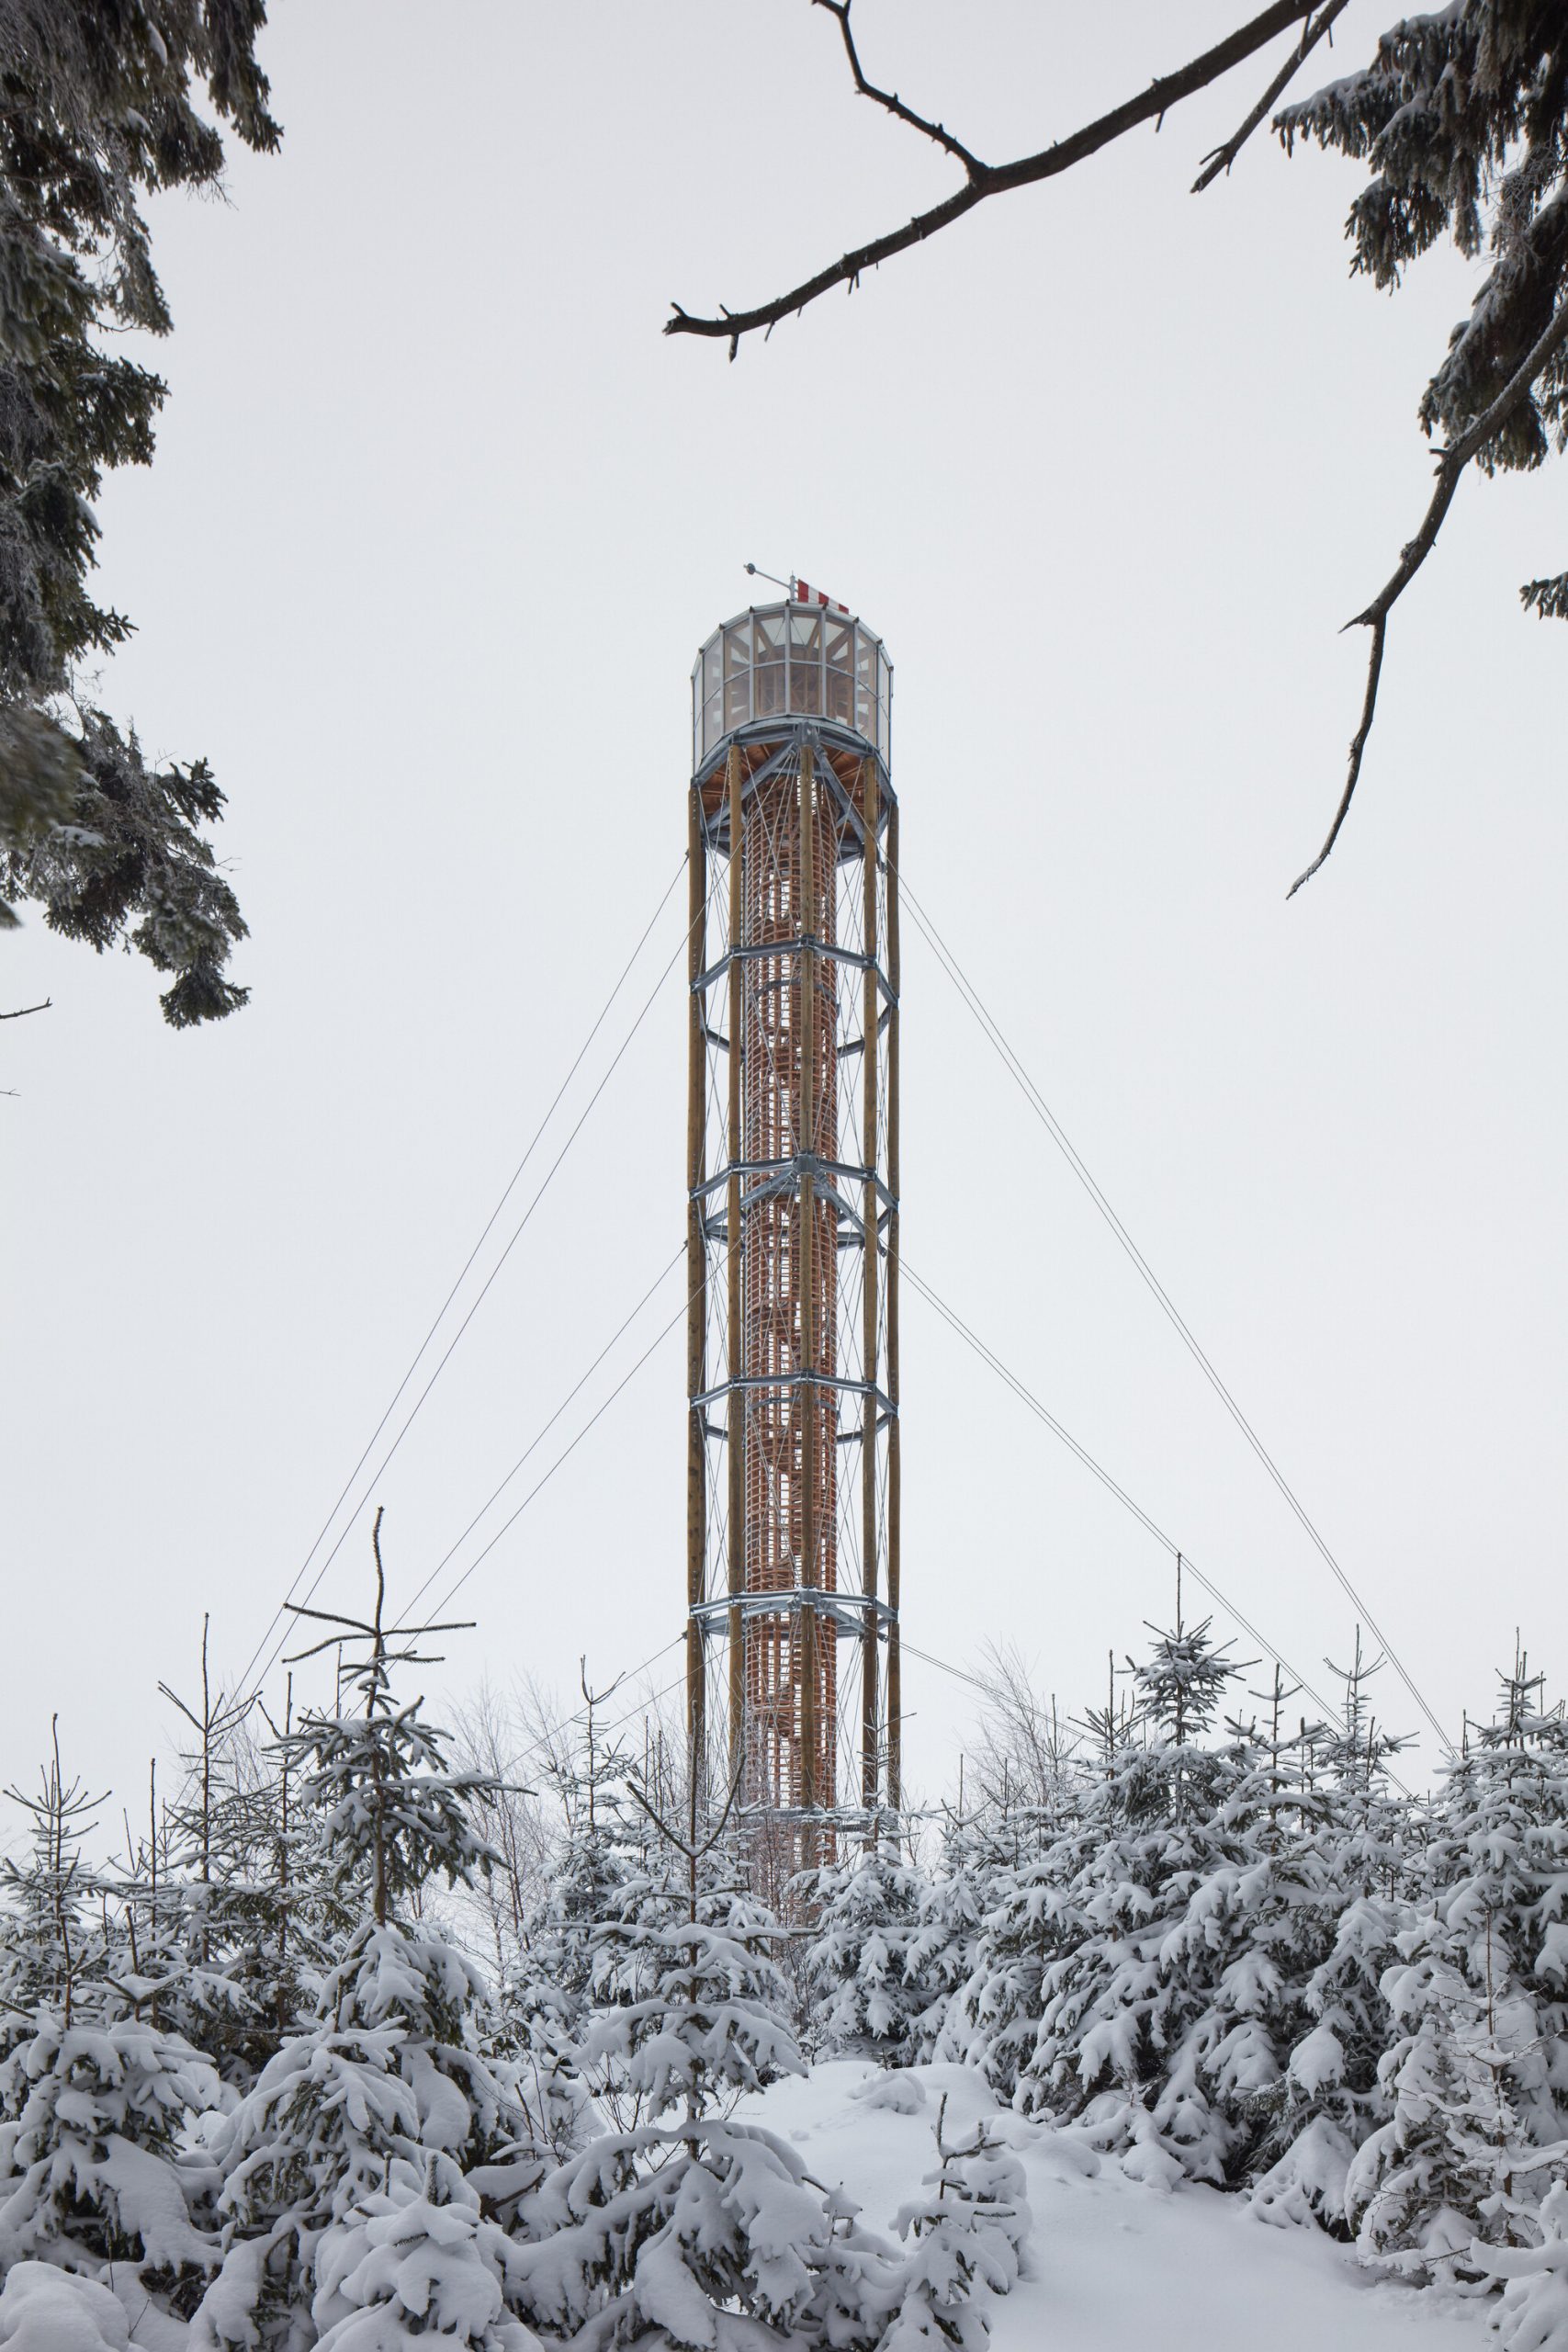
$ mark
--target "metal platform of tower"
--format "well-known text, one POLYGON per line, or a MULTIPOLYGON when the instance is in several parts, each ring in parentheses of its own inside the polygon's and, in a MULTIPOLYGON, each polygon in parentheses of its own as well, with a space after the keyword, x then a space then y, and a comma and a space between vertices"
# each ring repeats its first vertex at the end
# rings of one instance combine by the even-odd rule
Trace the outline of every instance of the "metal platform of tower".
POLYGON ((892 672, 880 639, 847 610, 793 582, 789 600, 739 614, 704 645, 694 673, 694 769, 689 796, 690 881, 688 1203, 688 1707, 694 1751, 721 1783, 739 1773, 741 1802, 773 1855, 770 1879, 827 1855, 843 1831, 897 1807, 900 1795, 898 1294, 898 815, 889 763, 892 672))

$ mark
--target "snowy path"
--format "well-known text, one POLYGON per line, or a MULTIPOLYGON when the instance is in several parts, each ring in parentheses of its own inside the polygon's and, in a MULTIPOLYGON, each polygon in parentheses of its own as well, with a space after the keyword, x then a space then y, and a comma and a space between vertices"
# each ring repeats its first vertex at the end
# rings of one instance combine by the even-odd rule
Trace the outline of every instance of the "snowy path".
POLYGON ((897 2207, 914 2195, 933 2161, 932 2126, 941 2095, 948 2094, 948 2136, 969 2137, 976 2119, 987 2113, 1025 2164, 1035 2225, 1027 2282, 992 2311, 994 2352, 1476 2352, 1492 2339, 1479 2310, 1442 2302, 1432 2293, 1372 2282, 1342 2250, 1319 2234, 1263 2225, 1236 2199, 1191 2187, 1169 2194, 1130 2179, 1110 2162, 1085 2177, 1081 2154, 1046 2131, 998 2110, 981 2078, 956 2066, 926 2067, 892 2078, 857 2061, 820 2064, 810 2080, 784 2082, 743 2109, 794 2142, 817 2177, 847 2189, 871 2224, 890 2230, 897 2207), (919 2086, 925 2104, 906 2114, 854 2095, 897 2096, 892 2085, 919 2086))

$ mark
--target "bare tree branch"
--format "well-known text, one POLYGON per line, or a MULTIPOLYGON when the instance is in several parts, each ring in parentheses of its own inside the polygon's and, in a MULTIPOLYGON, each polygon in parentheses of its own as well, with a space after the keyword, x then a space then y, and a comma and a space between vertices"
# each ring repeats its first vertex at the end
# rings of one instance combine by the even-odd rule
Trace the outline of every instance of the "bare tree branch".
POLYGON ((1203 167, 1190 192, 1200 193, 1223 173, 1228 174, 1237 153, 1292 81, 1313 49, 1325 36, 1331 37, 1333 24, 1348 4, 1348 0, 1330 0, 1317 17, 1303 25, 1301 40, 1231 139, 1203 159, 1203 167))
POLYGON ((1322 866, 1334 848, 1357 787, 1365 747, 1373 723, 1389 614, 1432 550, 1464 470, 1525 397, 1551 358, 1568 337, 1568 303, 1566 300, 1553 313, 1545 329, 1500 393, 1461 436, 1440 454, 1433 495, 1416 537, 1403 548, 1399 566, 1370 605, 1344 627, 1367 626, 1373 634, 1360 723, 1349 747, 1347 784, 1325 841, 1316 858, 1295 880, 1286 897, 1291 899, 1322 866))
POLYGON ((1148 119, 1160 120, 1170 107, 1215 81, 1276 37, 1314 14, 1317 0, 1279 0, 1177 72, 1156 79, 1136 96, 1039 153, 995 166, 981 163, 941 128, 865 82, 849 37, 848 1, 821 0, 840 20, 858 88, 953 154, 966 171, 964 187, 900 228, 855 249, 788 292, 747 311, 720 311, 718 317, 695 317, 675 303, 663 332, 728 340, 733 359, 742 335, 771 327, 841 283, 852 288, 865 271, 942 230, 987 198, 1058 175, 1148 119))
POLYGON ((31 1006, 0 1013, 0 1020, 7 1020, 25 1017, 51 1008, 52 1000, 47 1000, 31 1006))
POLYGON ((824 6, 839 20, 842 40, 858 93, 879 104, 904 123, 924 134, 961 163, 971 178, 981 175, 986 168, 970 150, 946 131, 944 127, 917 114, 901 101, 896 93, 889 93, 869 82, 863 70, 851 25, 852 0, 813 0, 813 5, 824 6))

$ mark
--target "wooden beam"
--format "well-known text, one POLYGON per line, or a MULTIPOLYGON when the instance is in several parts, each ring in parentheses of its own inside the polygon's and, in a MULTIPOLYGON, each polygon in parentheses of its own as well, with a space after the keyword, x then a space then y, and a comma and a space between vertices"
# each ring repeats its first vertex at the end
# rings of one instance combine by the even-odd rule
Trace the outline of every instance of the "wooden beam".
POLYGON ((728 1583, 732 1604, 728 1613, 728 1704, 730 1771, 732 1780, 741 1762, 745 1727, 744 1634, 739 1601, 746 1577, 745 1392, 739 1385, 744 1372, 741 1202, 743 1037, 743 967, 736 950, 743 942, 743 767, 739 746, 732 743, 727 759, 729 820, 728 917, 728 1007, 727 1246, 728 1327, 728 1583))
MULTIPOLYGON (((797 1188, 798 1235, 797 1269, 800 1366, 805 1381, 797 1395, 801 1488, 799 1584, 809 1588, 817 1582, 816 1435, 818 1395, 811 1378, 816 1367, 814 1185, 811 1174, 803 1170, 797 1188)), ((814 1152, 817 1142, 815 1049, 816 1000, 815 956, 805 942, 817 929, 815 897, 815 801, 812 749, 807 743, 800 754, 798 829, 799 1011, 797 1154, 814 1152)), ((822 1802, 817 1784, 818 1695, 817 1618, 808 1602, 798 1604, 796 1645, 801 1756, 801 1804, 808 1810, 822 1802)), ((807 1832, 801 1858, 808 1868, 815 1860, 815 1841, 807 1832)))
MULTIPOLYGON (((878 1365, 878 1205, 874 1174, 866 1182, 863 1206, 862 1376, 870 1385, 863 1401, 862 1423, 862 1528, 863 1585, 868 1602, 875 1602, 878 1591, 878 1538, 876 1499, 875 1388, 878 1365)), ((877 927, 877 831, 878 789, 876 763, 869 758, 861 763, 863 903, 862 950, 868 959, 863 974, 863 1035, 868 1046, 863 1057, 863 1163, 874 1172, 877 1162, 878 1059, 876 1045, 879 1007, 875 963, 877 927)), ((867 1606, 862 1637, 862 1804, 869 1810, 875 1806, 878 1784, 877 1673, 878 1649, 876 1611, 867 1606)))
POLYGON ((901 981, 898 878, 898 807, 895 799, 889 808, 886 836, 887 975, 891 995, 887 1030, 887 1185, 891 1199, 886 1229, 886 1372, 888 1398, 893 1409, 888 1424, 887 1598, 892 1614, 889 1621, 886 1690, 888 1757, 887 1804, 896 1811, 901 1804, 901 1663, 898 1613, 901 1593, 901 1427, 898 1414, 899 1396, 899 996, 901 981))
MULTIPOLYGON (((703 1600, 706 1547, 705 1445, 703 1408, 697 1401, 705 1391, 706 1253, 698 1189, 705 1178, 705 1023, 703 993, 694 986, 705 967, 706 848, 699 797, 694 788, 688 794, 689 934, 688 939, 687 1306, 687 1589, 689 1612, 703 1600)), ((705 1692, 703 1635, 697 1620, 689 1613, 686 1631, 687 1723, 693 1785, 696 1785, 705 1756, 705 1692)))

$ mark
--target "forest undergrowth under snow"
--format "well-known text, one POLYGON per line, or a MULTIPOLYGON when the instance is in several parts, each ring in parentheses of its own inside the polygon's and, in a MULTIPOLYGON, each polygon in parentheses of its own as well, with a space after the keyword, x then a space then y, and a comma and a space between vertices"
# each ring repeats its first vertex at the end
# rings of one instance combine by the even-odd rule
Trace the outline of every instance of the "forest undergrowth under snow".
POLYGON ((1145 2343, 1389 2348, 1491 2336, 1514 2352, 1568 2352, 1568 1724, 1519 1660, 1431 1798, 1405 1794, 1357 1650, 1337 1724, 1293 1722, 1279 1674, 1258 1702, 1206 1624, 1166 1632, 1070 1732, 1014 1676, 953 1805, 850 1831, 787 1883, 734 1790, 693 1788, 657 1724, 621 1747, 584 1713, 547 1736, 486 1696, 446 1735, 400 1686, 423 1661, 417 1635, 386 1631, 333 1626, 330 1702, 277 1720, 202 1687, 182 1781, 106 1861, 107 1812, 51 1757, 27 1807, 32 1852, 9 1867, 0 1956, 0 2345, 13 2352, 385 2352, 433 2341, 482 2352, 652 2344, 711 2352, 971 2352, 1044 2342, 1099 2352, 1145 2343))

